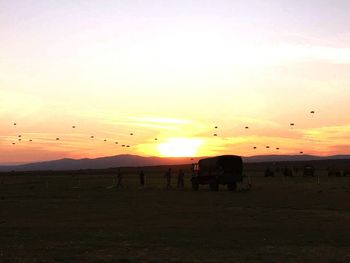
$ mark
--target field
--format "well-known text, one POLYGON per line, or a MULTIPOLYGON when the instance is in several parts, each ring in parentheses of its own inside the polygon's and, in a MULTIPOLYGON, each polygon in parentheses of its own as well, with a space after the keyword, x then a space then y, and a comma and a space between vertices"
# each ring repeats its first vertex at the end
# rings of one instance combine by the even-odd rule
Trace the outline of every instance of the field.
POLYGON ((264 178, 261 171, 248 171, 245 172, 251 180, 252 188, 247 191, 247 181, 239 186, 238 192, 230 192, 222 187, 219 192, 211 192, 204 186, 197 192, 192 191, 189 184, 189 173, 187 173, 185 190, 177 190, 175 175, 172 182, 173 189, 164 190, 165 182, 161 171, 146 171, 146 187, 139 188, 136 171, 130 170, 124 176, 124 189, 117 189, 112 186, 115 178, 114 174, 72 175, 1 175, 0 183, 0 262, 306 262, 350 262, 350 177, 327 177, 325 173, 320 172, 320 184, 317 184, 317 178, 305 178, 298 176, 291 178, 278 175, 272 178, 264 178))

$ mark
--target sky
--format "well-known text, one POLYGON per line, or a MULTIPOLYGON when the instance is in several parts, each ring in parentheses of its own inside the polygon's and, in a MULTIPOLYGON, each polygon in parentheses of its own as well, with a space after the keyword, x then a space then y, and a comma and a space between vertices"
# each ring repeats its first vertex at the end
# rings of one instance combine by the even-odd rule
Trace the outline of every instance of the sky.
POLYGON ((222 154, 236 154, 246 156, 265 154, 312 154, 319 155, 350 154, 350 26, 350 1, 346 0, 229 0, 202 1, 118 0, 80 1, 60 0, 1 0, 0 5, 0 164, 19 163, 65 158, 89 158, 122 154, 136 154, 144 156, 208 156, 222 154))

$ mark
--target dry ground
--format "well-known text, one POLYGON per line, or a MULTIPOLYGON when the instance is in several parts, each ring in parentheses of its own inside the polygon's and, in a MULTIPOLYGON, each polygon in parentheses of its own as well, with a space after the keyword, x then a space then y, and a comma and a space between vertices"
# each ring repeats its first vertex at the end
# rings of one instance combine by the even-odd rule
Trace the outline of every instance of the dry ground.
POLYGON ((187 180, 187 187, 184 191, 163 189, 164 179, 157 175, 149 176, 144 189, 139 189, 136 175, 126 175, 124 189, 107 188, 112 184, 112 176, 80 176, 80 188, 73 188, 79 185, 79 178, 65 175, 48 177, 38 176, 22 176, 2 177, 0 187, 0 262, 306 262, 350 262, 350 178, 321 178, 321 184, 317 185, 314 178, 277 178, 252 177, 253 188, 249 191, 229 192, 222 188, 219 192, 211 192, 204 188, 197 192, 191 192, 187 180))

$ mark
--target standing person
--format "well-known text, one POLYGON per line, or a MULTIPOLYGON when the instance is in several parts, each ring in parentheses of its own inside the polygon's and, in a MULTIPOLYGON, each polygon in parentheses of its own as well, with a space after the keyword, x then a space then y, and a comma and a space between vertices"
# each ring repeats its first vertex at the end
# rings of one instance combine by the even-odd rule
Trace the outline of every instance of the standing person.
POLYGON ((116 187, 119 188, 123 188, 122 179, 123 179, 123 175, 120 169, 118 169, 117 178, 117 183, 116 187))
POLYGON ((180 189, 184 189, 184 177, 185 175, 182 169, 180 169, 178 174, 177 183, 177 188, 180 189))
POLYGON ((171 168, 169 168, 165 174, 164 176, 165 176, 167 182, 166 187, 166 189, 170 189, 171 187, 171 168))
POLYGON ((145 175, 142 169, 139 174, 140 184, 141 187, 144 187, 145 183, 145 175))

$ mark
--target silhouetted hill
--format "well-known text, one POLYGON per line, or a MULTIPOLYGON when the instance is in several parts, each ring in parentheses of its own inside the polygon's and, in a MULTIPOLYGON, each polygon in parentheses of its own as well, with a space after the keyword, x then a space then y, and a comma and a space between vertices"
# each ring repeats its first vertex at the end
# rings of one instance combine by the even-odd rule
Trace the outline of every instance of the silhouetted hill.
POLYGON ((14 166, 0 166, 0 171, 41 171, 50 170, 54 171, 65 170, 98 169, 104 169, 116 167, 134 167, 149 166, 168 165, 187 164, 198 161, 198 158, 190 159, 192 158, 171 158, 149 157, 143 157, 135 155, 116 155, 118 156, 104 157, 93 159, 69 159, 69 158, 58 160, 34 163, 18 165, 14 166))
MULTIPOLYGON (((93 159, 67 159, 69 158, 58 160, 18 165, 10 166, 0 166, 0 172, 15 171, 55 171, 72 170, 95 169, 106 169, 116 167, 141 167, 148 166, 171 165, 188 164, 199 161, 197 160, 201 158, 171 158, 149 157, 143 157, 135 155, 116 155, 118 156, 104 157, 93 159)), ((286 162, 309 161, 325 160, 350 159, 350 155, 339 155, 322 157, 309 155, 262 155, 260 156, 244 157, 244 163, 251 163, 274 162, 286 162)))

